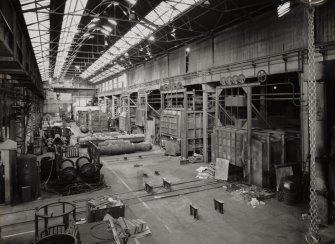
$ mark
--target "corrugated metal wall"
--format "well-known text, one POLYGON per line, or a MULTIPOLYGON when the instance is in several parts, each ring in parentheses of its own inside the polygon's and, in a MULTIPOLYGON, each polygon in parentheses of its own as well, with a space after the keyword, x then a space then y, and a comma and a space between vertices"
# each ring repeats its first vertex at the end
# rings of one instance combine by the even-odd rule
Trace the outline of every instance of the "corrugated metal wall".
POLYGON ((333 0, 332 1, 328 1, 325 5, 323 5, 317 9, 316 28, 316 41, 317 43, 321 43, 334 42, 335 40, 335 1, 333 0))
POLYGON ((128 85, 131 86, 129 85, 139 84, 144 82, 144 65, 141 65, 133 69, 129 70, 128 77, 128 85))
POLYGON ((174 76, 180 75, 185 73, 186 69, 185 54, 185 48, 181 48, 169 54, 169 77, 174 76))
MULTIPOLYGON (((189 60, 189 72, 199 71, 207 68, 220 66, 267 56, 280 54, 284 52, 307 47, 307 30, 306 11, 302 4, 292 9, 289 13, 280 18, 278 17, 276 12, 268 13, 255 19, 236 26, 219 33, 214 37, 213 46, 211 38, 194 43, 189 45, 190 49, 189 60)), ((129 86, 163 78, 185 74, 186 70, 185 46, 172 52, 165 56, 155 59, 129 71, 127 79, 129 86)), ((317 38, 317 42, 328 42, 335 41, 335 1, 330 1, 325 5, 317 9, 316 27, 317 38)))
POLYGON ((201 42, 195 43, 190 45, 189 62, 189 72, 192 72, 202 70, 208 68, 213 67, 212 39, 208 39, 201 42))
POLYGON ((217 66, 224 65, 260 57, 277 54, 294 49, 301 48, 307 46, 306 18, 304 16, 304 12, 302 7, 298 7, 279 19, 276 14, 268 15, 260 19, 256 22, 248 22, 225 31, 215 37, 214 42, 214 65, 217 66))

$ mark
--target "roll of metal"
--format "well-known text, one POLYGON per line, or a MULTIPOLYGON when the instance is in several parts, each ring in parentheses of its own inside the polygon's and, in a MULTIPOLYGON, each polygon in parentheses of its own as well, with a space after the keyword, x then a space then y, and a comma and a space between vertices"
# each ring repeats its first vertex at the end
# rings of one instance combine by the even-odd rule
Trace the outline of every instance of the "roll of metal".
POLYGON ((85 177, 90 178, 94 176, 96 170, 94 164, 93 165, 91 161, 88 157, 84 156, 81 156, 83 157, 79 157, 76 161, 76 164, 78 172, 78 174, 85 177))
POLYGON ((61 161, 59 168, 58 175, 59 179, 61 182, 66 184, 71 182, 72 181, 76 178, 77 174, 76 168, 74 167, 74 163, 73 161, 69 159, 64 159, 66 160, 61 161))

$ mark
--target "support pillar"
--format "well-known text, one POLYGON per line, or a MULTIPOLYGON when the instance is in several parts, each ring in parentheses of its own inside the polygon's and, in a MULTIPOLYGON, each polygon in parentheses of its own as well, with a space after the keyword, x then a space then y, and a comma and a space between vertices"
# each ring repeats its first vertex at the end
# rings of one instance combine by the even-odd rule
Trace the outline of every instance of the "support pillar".
MULTIPOLYGON (((317 79, 316 88, 316 99, 317 97, 316 106, 316 163, 315 167, 316 171, 316 182, 317 202, 319 219, 321 224, 327 224, 328 220, 328 202, 326 194, 327 194, 327 184, 326 182, 328 170, 323 159, 326 154, 325 150, 326 134, 326 122, 327 122, 325 106, 326 102, 326 87, 324 81, 320 81, 323 77, 323 67, 319 62, 316 66, 317 79)), ((303 161, 307 161, 309 153, 309 140, 308 117, 308 86, 307 82, 308 78, 308 67, 304 65, 304 73, 301 82, 301 90, 304 94, 302 98, 304 106, 301 109, 301 115, 302 149, 303 161)), ((309 172, 309 164, 302 170, 309 172)))
POLYGON ((325 106, 326 102, 326 95, 325 88, 326 90, 325 82, 323 81, 321 82, 317 82, 316 86, 317 100, 316 105, 317 109, 316 114, 316 188, 318 196, 318 203, 319 217, 322 224, 327 224, 328 220, 328 214, 327 185, 326 181, 327 177, 327 172, 328 168, 324 159, 326 155, 326 148, 325 144, 326 140, 326 120, 327 122, 325 106))
POLYGON ((203 93, 203 150, 204 162, 207 163, 208 163, 208 92, 204 90, 203 93))
POLYGON ((247 161, 248 183, 251 184, 252 184, 252 160, 251 138, 252 120, 252 102, 251 97, 252 99, 251 89, 253 88, 249 87, 246 87, 245 90, 246 90, 247 98, 247 146, 247 161))

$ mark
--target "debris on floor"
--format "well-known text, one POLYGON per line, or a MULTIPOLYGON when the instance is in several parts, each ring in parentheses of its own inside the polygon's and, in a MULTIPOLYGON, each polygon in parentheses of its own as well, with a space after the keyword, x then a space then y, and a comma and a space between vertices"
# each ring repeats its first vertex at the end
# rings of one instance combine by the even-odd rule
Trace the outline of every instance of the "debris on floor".
POLYGON ((196 168, 197 174, 196 178, 203 179, 208 179, 209 177, 208 171, 208 167, 201 166, 201 168, 200 166, 197 170, 196 168))
POLYGON ((222 188, 226 189, 226 191, 231 193, 234 199, 238 200, 239 201, 247 201, 248 205, 250 205, 254 208, 264 205, 265 205, 265 200, 268 200, 274 197, 275 197, 275 192, 271 190, 263 189, 254 185, 250 186, 243 184, 233 183, 235 184, 229 184, 225 187, 222 188))
POLYGON ((199 163, 203 162, 203 155, 195 153, 194 152, 193 156, 189 157, 188 159, 190 163, 199 163))
POLYGON ((197 169, 196 168, 197 174, 196 178, 201 179, 203 179, 214 178, 215 172, 215 171, 212 164, 211 163, 209 167, 202 166, 197 169))
POLYGON ((262 205, 265 205, 265 202, 257 200, 256 198, 252 198, 250 202, 248 202, 248 205, 250 205, 254 208, 258 207, 262 205))

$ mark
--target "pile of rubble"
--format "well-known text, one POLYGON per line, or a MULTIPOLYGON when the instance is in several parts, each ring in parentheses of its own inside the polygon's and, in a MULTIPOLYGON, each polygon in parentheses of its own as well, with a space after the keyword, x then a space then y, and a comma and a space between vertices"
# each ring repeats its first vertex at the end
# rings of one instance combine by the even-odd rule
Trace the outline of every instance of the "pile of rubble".
POLYGON ((236 200, 245 201, 247 201, 249 206, 250 205, 254 208, 259 207, 263 205, 265 205, 265 200, 271 199, 271 198, 275 197, 275 192, 271 190, 263 189, 259 187, 252 185, 253 186, 248 186, 244 184, 229 184, 226 186, 224 186, 227 192, 230 192, 236 200))
POLYGON ((215 175, 215 164, 211 163, 209 166, 209 167, 202 166, 197 169, 197 174, 196 178, 201 179, 213 179, 215 175))

